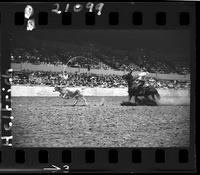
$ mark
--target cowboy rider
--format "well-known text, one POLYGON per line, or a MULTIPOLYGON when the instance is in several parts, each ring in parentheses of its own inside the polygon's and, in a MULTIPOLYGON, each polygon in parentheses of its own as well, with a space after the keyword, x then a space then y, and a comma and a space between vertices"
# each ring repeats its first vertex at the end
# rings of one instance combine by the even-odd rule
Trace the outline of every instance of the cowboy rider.
MULTIPOLYGON (((141 89, 145 84, 145 77, 143 77, 147 74, 143 72, 141 73, 140 73, 135 76, 133 76, 133 81, 138 81, 138 89, 141 89)), ((129 75, 132 75, 133 70, 130 70, 129 75)))
POLYGON ((143 87, 145 84, 145 78, 143 74, 141 75, 142 74, 138 75, 140 77, 137 78, 138 82, 138 87, 139 89, 143 87))

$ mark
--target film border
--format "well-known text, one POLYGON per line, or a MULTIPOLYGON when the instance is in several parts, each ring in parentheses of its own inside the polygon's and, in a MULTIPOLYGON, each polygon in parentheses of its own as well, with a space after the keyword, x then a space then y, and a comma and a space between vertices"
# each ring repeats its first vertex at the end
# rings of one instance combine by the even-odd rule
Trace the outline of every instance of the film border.
MULTIPOLYGON (((69 171, 74 172, 86 171, 107 172, 149 172, 168 171, 166 172, 176 171, 185 172, 183 171, 193 172, 195 169, 195 132, 194 128, 195 118, 195 86, 196 74, 195 63, 196 59, 195 40, 195 4, 193 3, 170 2, 163 4, 153 4, 151 3, 139 4, 133 8, 127 3, 122 4, 118 3, 106 3, 101 16, 95 16, 95 25, 85 25, 85 10, 79 13, 72 13, 72 25, 66 26, 62 25, 61 20, 61 16, 50 13, 53 3, 44 4, 28 3, 34 7, 34 17, 36 21, 36 30, 51 29, 59 28, 66 29, 77 29, 81 28, 98 29, 158 29, 169 29, 190 30, 191 34, 191 66, 192 70, 191 79, 192 83, 191 92, 190 142, 190 148, 15 148, 4 146, 1 147, 1 156, 0 171, 44 171, 45 167, 53 168, 60 171, 66 170, 64 166, 69 164, 69 171), (142 12, 143 17, 143 21, 142 25, 134 25, 131 23, 131 19, 133 11, 142 12), (155 12, 164 12, 167 14, 166 25, 156 25, 155 20, 155 12), (179 16, 180 12, 188 12, 190 21, 189 25, 184 26, 179 24, 179 16), (155 163, 155 151, 160 149, 165 151, 165 163, 155 163), (95 163, 85 163, 85 150, 95 150, 95 163), (41 12, 48 12, 48 25, 38 25, 38 13, 41 12), (119 23, 115 25, 109 25, 108 17, 110 12, 118 12, 119 16, 119 23), (178 153, 180 150, 184 150, 188 151, 188 163, 178 163, 178 153), (70 150, 72 159, 71 163, 63 163, 61 157, 62 150, 70 150), (141 150, 141 163, 132 163, 132 150, 141 150), (20 154, 24 151, 24 157, 26 161, 23 163, 17 163, 15 158, 16 150, 23 150, 20 154), (39 154, 46 155, 45 151, 41 153, 40 150, 47 150, 48 161, 45 163, 39 163, 39 154), (113 155, 118 155, 117 157, 118 161, 114 161, 113 163, 109 163, 109 151, 114 149, 113 155)), ((7 94, 10 100, 11 97, 10 89, 10 85, 6 82, 9 77, 10 62, 9 58, 10 50, 10 35, 14 30, 21 31, 26 30, 26 25, 15 26, 14 18, 15 12, 23 12, 27 3, 2 3, 0 10, 1 11, 2 55, 2 62, 1 71, 2 75, 1 82, 1 87, 6 89, 1 91, 2 95, 1 94, 2 109, 6 109, 6 105, 11 108, 9 100, 5 101, 5 97, 7 94)), ((11 111, 7 110, 1 110, 1 127, 3 128, 5 123, 12 122, 12 118, 7 119, 2 116, 11 116, 11 111)), ((11 130, 6 131, 2 129, 2 136, 12 136, 11 130)), ((45 171, 55 171, 52 169, 48 169, 45 171)), ((71 5, 76 4, 73 1, 71 5)))

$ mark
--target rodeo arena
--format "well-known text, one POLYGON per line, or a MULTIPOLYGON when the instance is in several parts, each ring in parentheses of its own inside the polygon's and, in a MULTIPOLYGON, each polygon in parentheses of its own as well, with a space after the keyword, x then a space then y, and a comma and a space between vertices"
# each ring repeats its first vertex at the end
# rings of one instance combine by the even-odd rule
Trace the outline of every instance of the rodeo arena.
POLYGON ((178 59, 166 59, 158 55, 154 52, 148 52, 142 48, 135 49, 134 53, 121 51, 116 51, 112 49, 104 51, 96 48, 95 44, 87 44, 80 50, 66 49, 58 50, 44 47, 18 48, 14 48, 10 56, 11 62, 11 67, 13 70, 11 91, 12 93, 12 106, 14 119, 12 132, 13 134, 13 146, 26 147, 172 147, 189 146, 190 93, 190 69, 189 64, 178 59))

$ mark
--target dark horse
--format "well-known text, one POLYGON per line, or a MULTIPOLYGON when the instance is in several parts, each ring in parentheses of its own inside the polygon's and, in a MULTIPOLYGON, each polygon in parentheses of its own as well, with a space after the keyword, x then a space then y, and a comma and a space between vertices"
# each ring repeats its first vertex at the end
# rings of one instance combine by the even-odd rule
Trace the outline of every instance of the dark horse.
POLYGON ((122 78, 126 80, 128 84, 128 89, 129 99, 129 103, 134 95, 135 99, 135 103, 137 104, 138 100, 139 102, 138 96, 142 96, 145 97, 145 103, 148 103, 150 105, 157 105, 156 98, 159 99, 160 99, 160 96, 157 90, 152 86, 143 87, 140 83, 136 83, 136 79, 137 80, 139 76, 133 77, 132 74, 132 70, 131 72, 127 74, 122 76, 122 78), (151 96, 151 100, 150 98, 151 96))

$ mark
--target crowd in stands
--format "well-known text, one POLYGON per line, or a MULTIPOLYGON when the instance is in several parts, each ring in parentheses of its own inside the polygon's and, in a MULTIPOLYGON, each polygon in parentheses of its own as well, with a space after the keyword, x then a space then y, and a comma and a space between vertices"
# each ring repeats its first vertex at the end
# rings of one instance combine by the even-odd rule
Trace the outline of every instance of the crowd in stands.
POLYGON ((176 72, 171 66, 167 64, 163 61, 153 59, 149 59, 146 57, 144 57, 142 63, 143 67, 147 70, 146 71, 153 73, 164 73, 162 74, 176 73, 176 72))
POLYGON ((190 70, 189 66, 187 66, 183 63, 180 63, 174 62, 174 64, 173 64, 176 69, 178 74, 187 74, 191 71, 190 70))
POLYGON ((26 62, 34 64, 49 64, 60 65, 58 64, 66 65, 71 67, 75 67, 88 68, 88 65, 92 69, 102 69, 106 70, 111 69, 119 70, 123 71, 132 69, 136 71, 146 71, 150 73, 163 73, 167 74, 171 73, 186 74, 190 73, 189 65, 185 64, 180 61, 174 62, 165 61, 162 57, 151 54, 146 54, 144 50, 140 52, 134 53, 116 51, 112 49, 98 49, 94 46, 87 46, 82 47, 78 46, 76 49, 74 45, 71 50, 67 47, 66 49, 60 48, 55 49, 43 47, 33 48, 15 48, 11 54, 11 62, 16 63, 26 62))
MULTIPOLYGON (((47 85, 49 86, 64 85, 68 87, 79 87, 83 86, 90 87, 100 87, 104 88, 121 87, 127 87, 127 84, 122 77, 123 76, 117 75, 101 75, 89 73, 59 73, 55 72, 35 71, 36 72, 28 71, 21 71, 19 72, 14 72, 13 74, 13 78, 12 83, 15 85, 21 85, 19 84, 28 85, 47 85)), ((162 88, 169 89, 171 88, 176 89, 189 88, 190 86, 190 82, 185 82, 170 80, 158 80, 151 78, 146 78, 146 84, 144 85, 150 85, 155 87, 156 88, 162 88)))
POLYGON ((105 64, 99 59, 98 58, 89 56, 90 57, 84 56, 76 56, 78 55, 72 52, 64 52, 64 51, 60 53, 52 52, 49 53, 45 48, 35 49, 31 49, 17 48, 13 50, 13 51, 11 54, 11 61, 14 63, 25 63, 40 64, 66 65, 72 67, 88 68, 86 67, 90 66, 91 69, 103 69, 108 70, 106 69, 111 69, 111 67, 105 64))
POLYGON ((141 68, 135 64, 131 63, 128 65, 122 64, 119 69, 123 71, 129 70, 138 71, 142 71, 147 72, 147 70, 143 67, 141 68))

